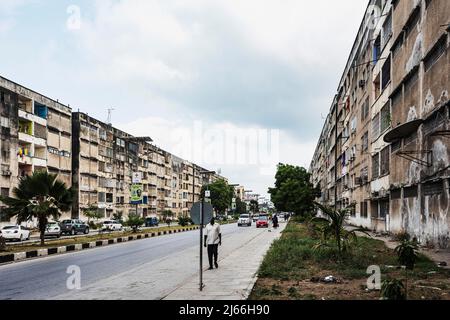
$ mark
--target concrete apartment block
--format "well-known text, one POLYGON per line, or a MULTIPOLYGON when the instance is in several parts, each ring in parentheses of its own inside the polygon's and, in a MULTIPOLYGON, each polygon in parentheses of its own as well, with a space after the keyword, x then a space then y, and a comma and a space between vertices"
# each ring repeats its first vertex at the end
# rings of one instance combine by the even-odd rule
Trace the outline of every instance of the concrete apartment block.
MULTIPOLYGON (((62 180, 67 186, 71 186, 71 159, 72 155, 71 136, 71 108, 0 76, 0 112, 1 120, 0 143, 1 156, 0 167, 0 182, 1 194, 5 196, 12 196, 12 191, 18 184, 20 178, 37 170, 45 170, 58 175, 58 179, 62 180)), ((16 223, 0 215, 0 226, 16 223)), ((35 222, 29 224, 34 227, 35 222)), ((63 214, 63 218, 68 216, 63 214)))
POLYGON ((449 115, 449 32, 450 2, 445 0, 370 0, 336 94, 323 128, 310 168, 313 183, 321 188, 322 194, 318 201, 339 208, 355 205, 350 220, 352 224, 364 226, 380 232, 395 233, 408 232, 423 244, 446 247, 450 244, 449 189, 449 142, 448 137, 450 126, 449 115))

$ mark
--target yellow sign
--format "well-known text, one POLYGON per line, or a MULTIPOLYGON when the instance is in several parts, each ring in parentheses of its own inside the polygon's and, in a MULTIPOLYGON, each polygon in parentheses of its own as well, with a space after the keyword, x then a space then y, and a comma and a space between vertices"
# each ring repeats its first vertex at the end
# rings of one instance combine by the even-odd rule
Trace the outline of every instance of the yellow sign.
POLYGON ((141 184, 133 184, 131 187, 131 203, 134 204, 141 204, 143 200, 143 185, 141 184))

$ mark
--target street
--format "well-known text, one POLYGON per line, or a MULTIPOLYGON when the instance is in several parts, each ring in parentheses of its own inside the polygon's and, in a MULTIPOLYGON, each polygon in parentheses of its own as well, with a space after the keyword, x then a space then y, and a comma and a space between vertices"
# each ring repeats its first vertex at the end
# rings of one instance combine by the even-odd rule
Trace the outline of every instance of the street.
MULTIPOLYGON (((162 299, 187 282, 197 277, 199 264, 198 256, 199 232, 188 232, 138 241, 47 258, 32 260, 0 267, 0 299, 12 299, 17 300, 32 299, 162 299), (68 291, 66 283, 71 274, 66 274, 69 266, 79 266, 81 273, 81 290, 68 291)), ((254 223, 252 227, 244 228, 239 228, 234 224, 222 226, 223 240, 223 245, 219 250, 219 261, 234 252, 244 252, 252 242, 263 249, 258 250, 252 249, 253 254, 257 254, 262 257, 266 250, 268 240, 275 233, 263 228, 257 230, 254 223)), ((208 267, 206 249, 204 255, 204 268, 208 267)))

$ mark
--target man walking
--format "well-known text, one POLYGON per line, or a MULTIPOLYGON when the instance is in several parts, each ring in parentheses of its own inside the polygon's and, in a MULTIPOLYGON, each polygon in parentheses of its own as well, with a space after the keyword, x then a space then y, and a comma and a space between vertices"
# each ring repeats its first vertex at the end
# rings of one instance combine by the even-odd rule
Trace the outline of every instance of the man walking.
POLYGON ((204 238, 204 245, 208 250, 208 257, 210 266, 209 270, 213 270, 213 258, 214 260, 214 264, 217 269, 218 267, 218 246, 222 244, 222 237, 220 229, 220 224, 216 223, 213 217, 210 222, 206 227, 206 234, 204 238))

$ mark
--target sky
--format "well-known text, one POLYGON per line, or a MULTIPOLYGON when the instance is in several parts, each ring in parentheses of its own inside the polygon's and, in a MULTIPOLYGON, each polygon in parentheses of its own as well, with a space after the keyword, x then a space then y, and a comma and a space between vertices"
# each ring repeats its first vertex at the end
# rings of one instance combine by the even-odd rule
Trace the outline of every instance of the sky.
POLYGON ((151 136, 156 145, 180 157, 221 173, 232 183, 244 185, 247 189, 264 196, 273 184, 276 166, 279 162, 309 167, 319 136, 367 5, 364 0, 116 0, 0 0, 0 75, 59 101, 103 121, 107 121, 110 108, 112 125, 137 136, 151 136))

